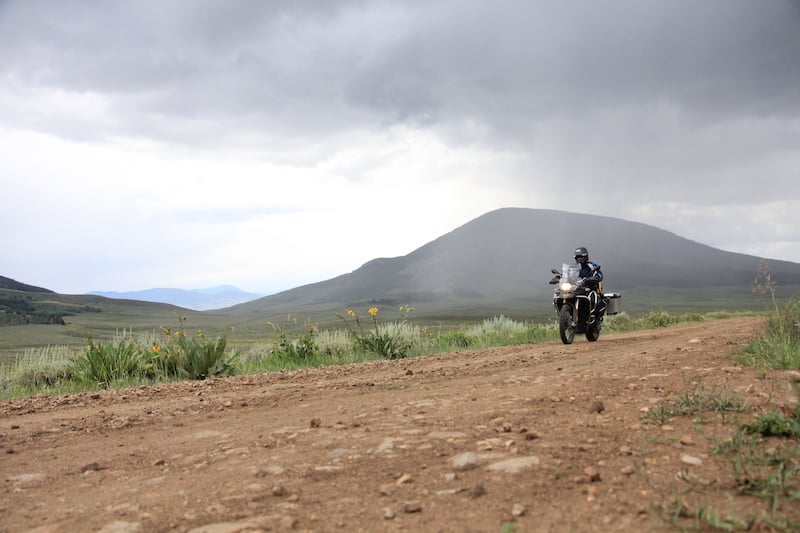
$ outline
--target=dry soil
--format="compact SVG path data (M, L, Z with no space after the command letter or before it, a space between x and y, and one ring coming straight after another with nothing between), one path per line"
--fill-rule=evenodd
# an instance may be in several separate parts
M0 403L0 532L138 532L165 531L221 533L264 531L442 531L473 532L671 530L669 510L676 499L743 516L765 510L765 503L738 495L731 464L710 451L742 422L795 400L786 374L736 367L729 354L764 326L759 318L738 318L604 336L593 344L579 337L572 346L551 343L441 354L408 359L61 396L21 399ZM698 389L713 395L734 394L748 403L745 412L656 419L646 414ZM776 510L799 521L798 509Z

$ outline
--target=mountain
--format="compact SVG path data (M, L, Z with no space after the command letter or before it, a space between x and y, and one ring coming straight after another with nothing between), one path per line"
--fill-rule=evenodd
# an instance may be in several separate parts
M478 308L483 312L536 302L546 303L553 290L547 283L551 277L550 270L571 261L575 246L587 246L591 259L603 267L606 290L624 290L657 295L660 290L701 290L723 289L728 294L749 294L761 259L753 256L721 251L649 225L608 217L541 209L504 208L483 215L402 257L374 259L353 272L324 281L299 287L225 309L232 314L309 311L379 304L390 306L409 304L430 309L450 310ZM783 261L768 261L772 278L784 285L800 285L800 264ZM649 308L659 308L659 301L649 301Z
M224 308L259 298L264 295L245 292L231 285L223 285L210 288L188 290L173 288L156 288L144 290L125 292L101 291L94 291L89 294L103 296L110 298L135 300L170 304L194 310L207 310Z
M26 292L49 293L53 293L53 291L47 289L21 283L13 279L2 276L0 276L0 289L6 289Z

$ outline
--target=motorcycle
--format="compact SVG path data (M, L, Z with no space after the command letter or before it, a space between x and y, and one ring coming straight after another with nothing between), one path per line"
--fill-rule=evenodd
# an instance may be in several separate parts
M579 274L581 266L577 264L568 265L564 263L560 274L555 268L550 271L556 276L548 283L555 285L553 303L558 316L559 330L561 339L564 344L571 344L576 334L585 334L587 340L593 342L599 339L605 315L613 315L619 312L618 300L622 295L616 292L604 293L600 290L596 291L598 298L594 321L590 323L590 315L591 305L590 298L593 291L586 286L588 281L593 281L593 273L601 267L595 264L592 269L592 275L586 278L580 278Z

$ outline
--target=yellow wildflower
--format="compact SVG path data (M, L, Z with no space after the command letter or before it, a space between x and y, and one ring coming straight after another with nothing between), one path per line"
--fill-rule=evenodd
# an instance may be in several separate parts
M160 346L158 344L154 343L152 349L153 352L155 353L159 353L161 350Z
M379 310L375 307L373 307L368 309L368 313L373 317L377 315L378 311Z
M356 316L356 312L351 309L347 309L346 311L349 316L354 317Z

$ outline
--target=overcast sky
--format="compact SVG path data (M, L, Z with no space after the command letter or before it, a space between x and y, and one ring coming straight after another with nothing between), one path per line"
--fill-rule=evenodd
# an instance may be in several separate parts
M0 275L65 293L162 287L199 288L228 284L265 294L350 272L372 258L402 256L484 213L504 206L558 209L643 222L724 250L800 262L800 0L495 0L298 0L286 1L252 0L0 0ZM564 243L566 255L591 228L576 228L576 238Z

